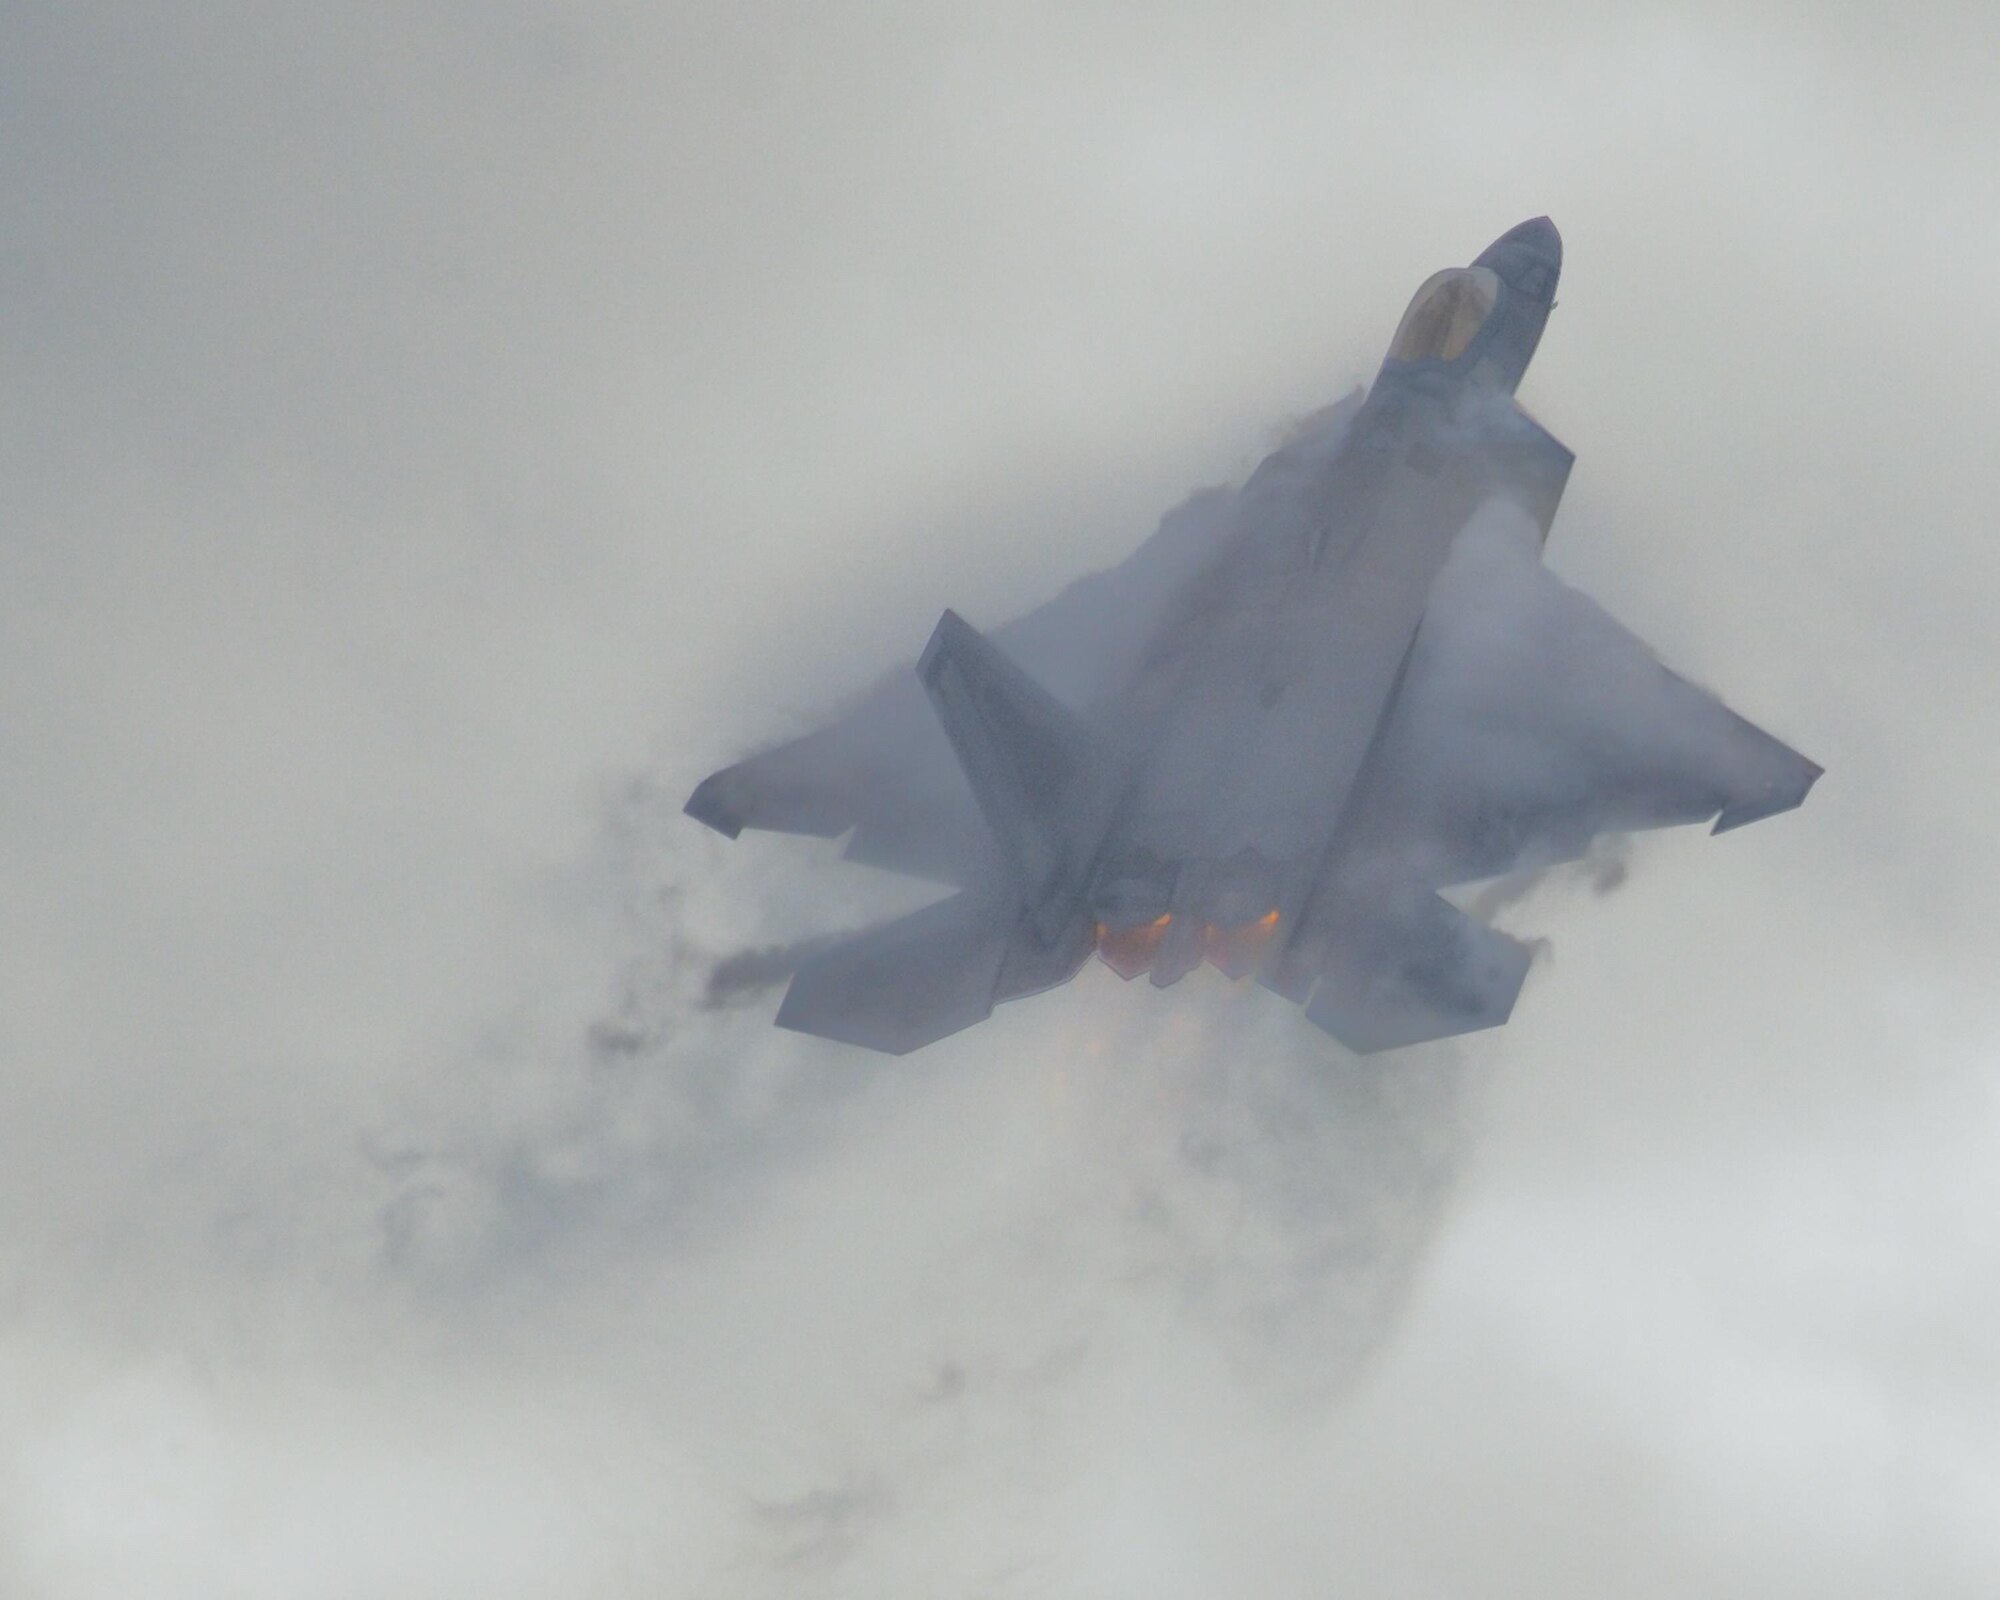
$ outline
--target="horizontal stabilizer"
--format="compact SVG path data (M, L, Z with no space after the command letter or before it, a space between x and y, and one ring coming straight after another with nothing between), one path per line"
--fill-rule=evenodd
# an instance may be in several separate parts
M1019 909L985 895L964 892L834 945L802 963L775 1018L780 1027L900 1056L984 1020L999 1001L1048 988L1072 979L1093 947L1087 923L1047 946L1022 925Z
M1372 906L1349 901L1337 916L1337 930L1326 950L1321 976L1306 1007L1307 1018L1362 1055L1498 1026L1507 1021L1530 966L1530 950L1523 944L1476 922L1434 894L1399 901L1391 914L1381 901Z

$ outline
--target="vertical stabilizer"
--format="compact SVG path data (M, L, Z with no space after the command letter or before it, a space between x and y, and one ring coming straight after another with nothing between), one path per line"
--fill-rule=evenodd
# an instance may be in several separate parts
M1103 763L1081 721L959 616L949 610L942 616L917 668L1015 886L1045 939L1053 939L1083 890L1089 855L1098 840Z

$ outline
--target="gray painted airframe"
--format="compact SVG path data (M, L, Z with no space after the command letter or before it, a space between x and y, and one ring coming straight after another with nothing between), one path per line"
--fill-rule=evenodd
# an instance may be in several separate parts
M1550 220L1537 217L1419 287L1372 387L1312 419L1237 490L1197 494L1130 559L987 637L948 610L918 662L827 728L714 773L685 809L731 838L747 827L848 838L849 857L959 886L948 899L819 951L801 965L776 1016L780 1026L899 1054L986 1019L995 1004L1069 981L1093 952L1122 975L1172 984L1206 960L1303 1005L1312 1021L1363 1053L1504 1023L1530 964L1527 947L1456 909L1439 889L1579 856L1597 833L1711 820L1716 833L1800 805L1821 769L1658 664L1644 645L1542 567L1539 559L1573 456L1512 399L1552 309L1562 247Z

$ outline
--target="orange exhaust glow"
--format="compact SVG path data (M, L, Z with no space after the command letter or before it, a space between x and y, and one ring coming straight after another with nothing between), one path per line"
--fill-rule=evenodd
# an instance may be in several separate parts
M1171 914L1163 914L1152 922L1131 928L1114 930L1099 922L1095 926L1099 957L1125 980L1131 980L1150 968L1172 919Z
M1204 930L1204 958L1232 979L1246 976L1254 967L1278 926L1280 912L1274 907L1252 922L1226 929L1209 923Z

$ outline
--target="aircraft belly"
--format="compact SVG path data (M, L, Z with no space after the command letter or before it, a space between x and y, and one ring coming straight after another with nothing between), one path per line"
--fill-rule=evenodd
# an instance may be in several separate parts
M1197 636L1182 640L1168 713L1154 722L1119 831L1125 841L1175 856L1222 860L1247 847L1280 861L1322 850L1348 798L1389 704L1436 575L1471 507L1463 485L1404 469L1387 484L1370 528L1346 545L1339 563L1297 567L1283 586L1210 612Z

